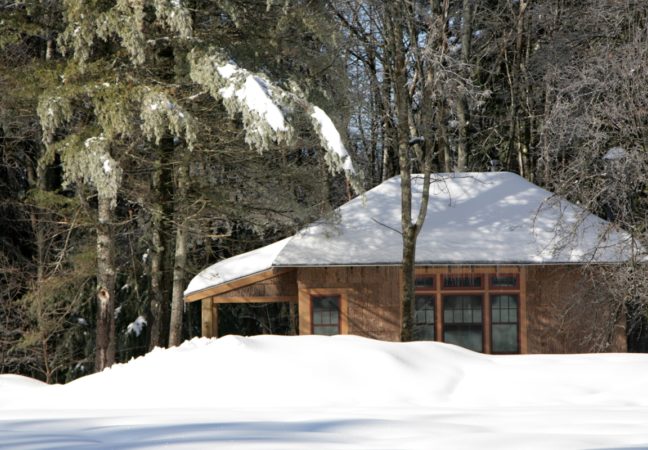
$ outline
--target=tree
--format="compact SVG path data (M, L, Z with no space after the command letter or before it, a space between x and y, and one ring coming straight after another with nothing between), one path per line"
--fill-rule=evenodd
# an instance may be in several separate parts
M134 154L148 160L150 147L161 149L154 153L170 155L173 168L173 210L171 219L175 229L173 263L172 296L169 343L176 346L182 339L182 294L186 269L187 235L192 206L186 204L189 187L190 154L198 149L198 137L211 128L205 123L210 117L195 109L194 97L209 94L215 102L222 102L232 118L240 118L246 143L260 151L268 151L275 142L292 145L295 141L294 115L308 120L326 151L326 160L332 170L345 172L354 186L359 186L350 159L330 118L297 91L291 92L270 81L266 76L243 69L231 60L230 55L206 42L192 40L193 28L190 11L181 3L160 0L138 4L118 0L114 5L93 4L65 5L66 27L58 41L62 50L71 53L63 83L40 100L39 113L49 157L60 154L67 182L96 189L97 233L97 350L96 371L108 366L114 361L114 309L116 265L113 259L115 224L114 211L118 203L124 177L121 163ZM158 71L154 80L150 76L150 68ZM159 285L159 274L155 273L155 290ZM231 15L233 10L226 7L223 11ZM144 64L150 59L155 62L152 66ZM154 252L159 253L159 241Z

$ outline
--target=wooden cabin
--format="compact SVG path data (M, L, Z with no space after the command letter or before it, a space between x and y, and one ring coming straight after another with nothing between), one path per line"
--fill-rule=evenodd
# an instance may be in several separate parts
M632 252L630 236L601 219L510 172L433 174L427 218L418 238L416 256L416 294L413 317L415 339L448 342L488 354L588 352L594 348L615 351L626 351L624 319L616 316L595 280L593 267L624 262ZM288 302L297 306L300 334L351 334L391 341L399 341L401 318L401 279L402 241L400 231L400 177L394 177L338 208L333 218L316 222L295 235L259 249L221 261L199 273L184 292L186 302L202 301L202 335L217 336L218 306L224 303L255 303ZM414 212L421 199L422 177L414 177L412 185Z

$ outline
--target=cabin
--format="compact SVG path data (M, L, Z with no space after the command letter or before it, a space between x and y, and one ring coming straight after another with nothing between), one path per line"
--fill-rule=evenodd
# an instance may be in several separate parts
M616 316L596 282L596 268L625 261L633 252L631 237L604 220L518 176L507 172L433 174L427 216L418 238L416 252L416 295L413 307L413 338L446 342L489 354L564 353L591 351L595 340L599 350L626 351L625 318ZM297 309L299 334L351 334L389 341L400 340L402 239L400 231L401 199L400 177L394 177L339 207L331 217L316 222L287 238L259 249L217 262L196 275L185 290L185 302L202 301L202 335L218 337L218 306L225 303L287 302ZM418 211L422 190L422 176L412 177L413 215Z

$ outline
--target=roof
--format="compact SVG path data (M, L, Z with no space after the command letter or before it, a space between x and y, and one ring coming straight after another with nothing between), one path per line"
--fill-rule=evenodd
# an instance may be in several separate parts
M184 293L185 296L202 290L210 287L230 282L245 277L260 273L272 268L272 265L280 251L281 251L291 238L289 237L264 247L223 260L203 270L192 279Z
M427 216L417 242L416 265L541 264L555 264L597 262L619 262L629 259L631 248L630 236L606 221L512 173L504 172L433 174ZM209 280L216 284L273 267L357 265L393 265L401 263L402 257L400 179L397 175L336 209L333 219L317 221L291 237L266 247L222 261L200 273L190 284L184 295L194 291L198 281L203 285ZM412 182L413 218L417 213L421 198L423 177L415 175Z

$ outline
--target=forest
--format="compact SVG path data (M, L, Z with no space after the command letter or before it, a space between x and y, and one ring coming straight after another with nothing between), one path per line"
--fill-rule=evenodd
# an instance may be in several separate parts
M183 303L183 292L192 275L215 261L271 243L324 216L352 197L399 173L509 170L580 205L628 232L641 245L648 246L648 1L639 0L0 0L0 373L19 373L51 382L65 382L161 347L173 346L200 333L200 306ZM648 312L648 274L642 254L627 263L595 272L610 294L609 301L627 316L629 339L642 334ZM232 305L222 311L220 330L242 334L290 333L293 312L269 305ZM333 123L342 137L344 148L330 140Z

